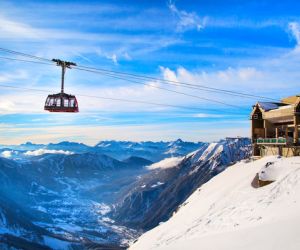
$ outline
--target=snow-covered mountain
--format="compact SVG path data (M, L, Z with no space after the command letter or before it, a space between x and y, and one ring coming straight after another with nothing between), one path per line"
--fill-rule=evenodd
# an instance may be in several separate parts
M142 142L120 141L102 141L94 146L89 146L82 143L70 142L66 141L58 143L42 144L34 144L30 142L18 145L0 145L0 156L10 158L21 160L26 156L27 157L45 154L47 153L52 154L71 154L93 152L104 154L121 161L131 157L139 157L155 162L170 157L183 156L201 147L204 143L200 142L196 143L192 142L185 142L180 139L169 142L154 142L148 141Z
M97 144L95 147L103 153L120 160L127 158L131 156L136 156L144 158L150 160L154 162L170 157L183 156L201 147L204 143L200 142L196 143L192 142L185 142L180 139L169 142L153 142L149 141L141 142L119 141L103 141Z
M38 145L27 143L15 148L2 148L2 153L0 157L0 249L18 248L25 246L30 249L124 249L128 241L136 238L144 231L168 219L177 208L194 190L237 160L247 157L250 153L249 138L223 140L217 143L189 143L178 140L174 142L148 142L140 143L124 142L104 143L100 146L92 147L74 143L65 142L58 144ZM119 155L119 159L114 158L103 151ZM153 162L148 159L160 159L167 156L161 162ZM197 146L197 151L189 152ZM144 159L141 155L149 156Z
M231 164L242 159L248 158L251 153L251 147L250 140L246 138L232 139L228 139L216 143L204 144L196 151L182 158L172 158L168 160L164 160L149 167L151 171L145 174L120 194L118 203L115 207L114 215L114 219L127 226L137 229L147 230L156 226L161 222L167 220L177 208L181 204L187 199L190 194L200 186L221 172Z
M202 249L206 250L211 249L217 250L226 249L236 250L241 249L269 249L280 250L284 249L295 250L300 249L300 240L299 236L300 228L300 157L286 158L280 158L273 156L263 158L254 162L248 160L235 164L199 188L181 205L179 210L166 222L141 236L137 242L129 248L133 250L143 250L152 249L161 250ZM258 188L253 188L253 182L257 174L262 181L268 181L269 185Z
M110 209L110 205L114 202L115 193L132 182L140 175L147 171L144 166L153 163L147 160L139 158L132 158L125 161L119 161L107 156L95 152L89 153L68 155L64 154L45 154L31 157L28 161L16 161L0 157L0 249L7 249L27 246L27 249L70 249L67 247L75 247L71 249L85 249L86 245L91 249L104 248L119 249L124 239L130 239L135 235L134 231L118 225L106 216Z

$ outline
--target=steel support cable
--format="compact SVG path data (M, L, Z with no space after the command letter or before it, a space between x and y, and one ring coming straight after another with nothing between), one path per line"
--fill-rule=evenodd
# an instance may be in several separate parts
M105 73L102 73L95 71L84 69L82 69L75 67L75 69L80 70L91 72L107 76L117 79L124 80L129 82L147 86L154 88L159 89L170 92L183 95L194 98L207 101L216 103L228 106L241 109L242 107L235 105L230 104L220 101L213 99L202 97L186 93L178 91L165 88L145 83L139 82L134 80L128 79L113 75Z
M168 104L152 102L143 101L126 99L124 98L114 98L101 96L87 95L83 94L79 94L75 96L78 96L92 98L108 100L126 102L130 103L147 104L157 106L165 107L178 108L188 110L207 111L212 111L214 110L202 108L192 107L177 105ZM7 85L0 84L0 87L7 88L23 90L30 91L41 92L45 93L49 93L49 90L45 90L33 88L20 87Z
M17 61L24 62L33 63L47 65L51 65L55 66L57 65L53 63L49 63L38 61L34 61L21 59L6 57L0 56L0 59L10 60L13 61Z
M242 107L235 105L230 104L220 101L213 99L206 98L178 91L165 88L157 86L154 86L150 84L140 82L130 79L125 78L111 74L107 73L102 73L97 71L85 69L83 69L79 67L71 67L78 70L80 70L95 73L108 76L117 79L124 80L129 82L147 86L154 88L160 89L166 91L175 93L183 95L190 97L196 98L202 100L213 102L232 107L242 109ZM13 58L3 57L0 56L0 59L4 59L16 61L26 62L33 63L37 63L41 64L50 65L56 66L56 64L51 63L47 63L36 61L32 61L20 59Z
M257 98L271 101L275 101L278 102L278 100L273 98L269 98L267 97L250 94L229 90L217 88L209 87L204 85L194 84L176 81L162 79L149 76L127 73L116 71L103 69L84 66L77 66L82 68L94 70L107 72L129 76L130 76L147 79L155 80L178 85L183 85L197 88L200 90L204 90L218 92L225 94L232 95L240 95L246 97L251 97L257 99ZM5 52L19 55L37 59L38 60L42 60L50 62L52 62L52 60L23 53L15 51L2 48L0 48L0 51L4 51Z
M245 93L236 91L229 90L218 88L209 87L205 85L203 85L188 83L179 81L167 80L165 79L148 76L129 73L120 72L118 71L109 70L98 68L88 67L79 65L76 67L93 70L105 72L122 75L129 76L141 79L155 80L158 81L173 85L180 86L192 87L194 89L204 90L214 92L226 94L230 95L245 96L243 97L253 98L258 99L256 98L272 101L279 101L276 99L262 96L250 94Z
M34 59L44 61L51 62L53 61L49 59L36 56L24 53L11 50L2 48L0 48L0 51L3 51L4 52L13 54L18 55L25 57L28 57Z

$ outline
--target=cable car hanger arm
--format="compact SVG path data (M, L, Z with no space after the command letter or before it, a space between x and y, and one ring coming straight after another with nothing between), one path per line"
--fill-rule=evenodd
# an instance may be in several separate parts
M77 64L72 62L60 60L61 59L52 59L52 61L56 63L57 66L61 66L62 68L61 85L61 92L63 95L64 91L64 81L66 69L67 68L71 69L71 66L77 66Z

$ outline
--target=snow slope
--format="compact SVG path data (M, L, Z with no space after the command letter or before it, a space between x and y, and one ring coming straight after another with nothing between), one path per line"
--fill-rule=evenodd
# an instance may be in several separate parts
M137 242L130 247L131 250L141 250L154 249L158 250L195 249L228 249L232 250L237 249L261 249L265 250L300 249L300 157L284 158L279 158L272 156L252 162L243 161L228 168L195 191L181 207L177 213L172 216L170 220L149 231L140 237ZM266 180L271 178L274 182L266 186L256 189L251 186L252 181L257 173Z
M229 166L243 159L247 159L251 153L251 147L250 140L246 138L240 138L236 139L228 138L217 143L206 144L202 146L196 151L188 155L178 162L178 158L169 158L150 166L151 171L143 175L139 178L122 193L119 194L119 199L114 208L113 213L114 220L118 221L122 224L138 230L148 230L154 228L162 222L167 221L182 203L199 187L221 172Z

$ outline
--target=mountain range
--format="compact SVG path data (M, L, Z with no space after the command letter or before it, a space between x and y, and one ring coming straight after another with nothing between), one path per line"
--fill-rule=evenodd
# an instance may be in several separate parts
M18 145L0 145L0 154L12 157L13 158L18 159L24 154L28 156L49 153L54 153L68 154L92 152L104 154L113 158L120 160L124 160L130 157L140 157L155 162L169 157L182 156L188 154L188 153L198 149L204 143L200 142L186 142L179 139L178 140L169 142L162 142L164 141L156 142L147 141L141 142L119 141L102 141L94 146L89 146L82 143L70 142L66 141L58 143L42 144L34 144L30 142Z
M250 153L250 140L246 138L220 140L216 143L196 143L179 140L172 142L121 142L111 141L101 142L93 147L78 143L65 142L45 145L28 143L15 146L2 146L0 153L0 235L0 249L7 249L14 248L21 249L124 249L132 241L145 231L168 219L194 190L235 162L248 157Z

